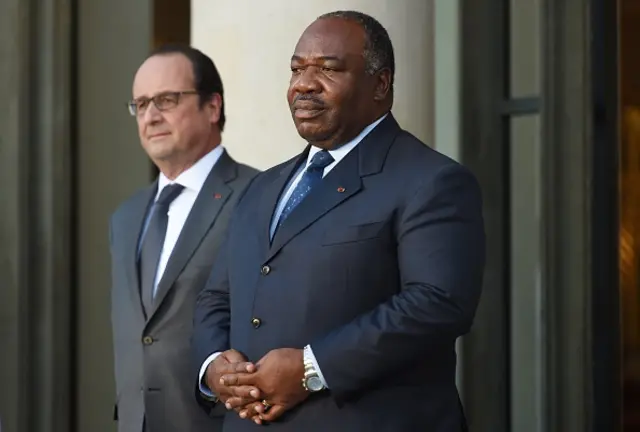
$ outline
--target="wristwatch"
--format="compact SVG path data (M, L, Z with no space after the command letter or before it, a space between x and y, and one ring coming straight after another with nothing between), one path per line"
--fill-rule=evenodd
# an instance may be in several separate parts
M316 369L312 360L311 350L309 345L306 345L303 351L304 371L304 376L302 380L302 384L305 390L312 393L320 391L324 389L325 387Z

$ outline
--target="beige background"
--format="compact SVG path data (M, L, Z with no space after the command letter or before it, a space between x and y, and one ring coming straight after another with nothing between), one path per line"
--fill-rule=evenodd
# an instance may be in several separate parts
M286 101L286 92L290 75L289 64L297 40L307 26L320 14L341 9L353 9L368 13L377 18L387 29L393 41L396 57L396 98L393 112L400 124L426 142L433 144L434 101L433 34L434 1L420 0L339 0L296 2L289 0L272 0L264 3L251 0L235 0L231 2L204 0L192 0L192 44L213 58L223 78L225 89L227 124L223 140L232 155L263 170L294 155L305 146L294 129Z

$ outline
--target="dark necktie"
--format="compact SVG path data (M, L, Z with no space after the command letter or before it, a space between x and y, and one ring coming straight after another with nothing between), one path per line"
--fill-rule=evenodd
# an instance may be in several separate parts
M320 183L323 177L324 169L335 160L328 151L322 150L314 155L309 165L292 193L281 213L276 230L284 221L301 201L306 197L313 187Z
M141 295L143 306L147 315L151 312L153 306L155 277L166 233L168 220L168 210L171 203L183 190L184 186L177 184L172 184L164 187L158 199L153 205L141 248L139 260L139 268Z

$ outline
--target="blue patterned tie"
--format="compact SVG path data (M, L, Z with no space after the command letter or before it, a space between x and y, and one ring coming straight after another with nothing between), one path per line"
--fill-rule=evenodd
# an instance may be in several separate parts
M302 200L306 197L313 187L317 185L322 180L324 169L335 160L328 151L322 150L314 155L309 165L288 200L280 216L276 230Z

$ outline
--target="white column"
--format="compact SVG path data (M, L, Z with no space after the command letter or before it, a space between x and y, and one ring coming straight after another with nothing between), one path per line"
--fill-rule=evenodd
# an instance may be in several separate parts
M290 73L289 62L295 46L304 29L319 15L336 10L352 9L367 13L379 20L388 31L393 42L396 56L396 92L393 112L401 125L427 143L433 146L433 75L433 0L316 0L301 2L286 0L257 1L253 0L192 0L192 45L211 56L221 73L224 85L227 120L223 141L233 157L262 169L270 167L298 153L305 144L297 134L288 110L286 95Z
M460 36L461 32L460 17L460 0L434 0L434 130L433 135L437 150L456 160L461 160L460 144L461 120L460 98L461 94L461 53ZM458 358L456 378L457 384L463 403L465 402L463 369L464 347L463 339L458 339L456 346Z
M460 106L461 84L461 53L460 36L461 32L460 17L460 0L433 0L434 4L433 20L434 30L434 56L434 130L433 135L435 144L439 151L456 160L460 159L460 150L461 116Z

